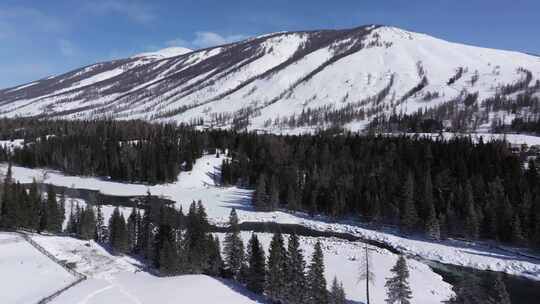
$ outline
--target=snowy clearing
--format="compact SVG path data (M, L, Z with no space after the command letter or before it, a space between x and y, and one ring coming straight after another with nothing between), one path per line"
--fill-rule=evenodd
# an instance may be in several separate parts
M0 293L1 303L18 304L26 304L35 303L76 280L77 279L60 266L41 253L22 238L20 235L13 233L0 232L0 276L1 280L0 289Z

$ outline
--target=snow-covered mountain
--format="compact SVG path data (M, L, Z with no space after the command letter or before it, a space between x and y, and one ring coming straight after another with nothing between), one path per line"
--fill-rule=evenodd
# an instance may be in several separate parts
M260 36L236 43L201 50L171 49L88 66L68 73L0 91L0 115L5 117L24 116L43 116L75 119L105 117L120 119L136 118L163 121L171 120L215 127L247 126L251 129L262 129L278 131L326 127L333 123L357 130L378 115L397 113L413 113L420 109L433 109L450 103L480 113L485 99L498 95L514 96L524 90L534 95L540 90L540 57L517 52L488 49L449 42L426 35L392 27L371 25L351 29L277 33ZM480 124L488 125L492 120L500 118L498 112L483 112Z

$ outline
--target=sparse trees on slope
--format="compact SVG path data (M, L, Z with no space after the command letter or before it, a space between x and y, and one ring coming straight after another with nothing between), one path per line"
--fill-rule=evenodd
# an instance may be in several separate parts
M400 256L395 266L390 271L395 275L392 277L387 279L385 286L387 289L387 296L386 303L391 304L411 304L410 300L412 297L412 292L410 289L408 281L409 273L406 261L404 257Z

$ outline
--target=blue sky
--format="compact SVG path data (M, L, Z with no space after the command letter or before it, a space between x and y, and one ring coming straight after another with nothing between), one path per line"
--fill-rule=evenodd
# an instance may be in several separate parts
M129 56L138 53L173 46L200 48L241 39L251 36L275 31L338 28L345 28L374 23L392 25L415 31L427 33L443 39L488 47L514 50L540 54L540 1L536 0L408 0L333 0L153 0L1 0L0 5L0 88L4 88L100 61Z

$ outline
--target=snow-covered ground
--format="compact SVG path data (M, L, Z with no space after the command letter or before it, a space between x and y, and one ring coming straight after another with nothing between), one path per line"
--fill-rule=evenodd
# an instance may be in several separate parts
M26 304L35 303L76 280L76 278L67 272L67 271L44 255L28 243L18 234L4 232L0 232L0 303L4 304Z
M302 225L320 231L330 231L347 233L367 239L379 241L391 245L406 254L429 260L479 269L499 271L527 277L531 279L540 280L540 264L538 260L531 259L489 247L485 245L455 241L432 242L422 239L415 239L402 236L390 230L380 231L367 228L360 223L353 221L334 222L324 217L311 218L304 214L293 214L281 211L271 212L257 212L250 205L252 191L235 187L219 187L214 179L219 173L219 168L224 157L217 158L213 155L207 155L199 158L191 172L181 172L176 183L151 186L113 182L87 177L66 176L58 172L48 172L44 175L44 170L13 166L13 177L22 182L31 182L33 178L41 178L45 176L44 182L61 186L99 190L103 193L114 195L145 195L148 189L154 195L161 195L172 200L185 211L193 200L202 200L207 210L210 222L219 225L226 225L231 208L236 208L240 221L289 223ZM1 164L0 170L5 170L6 164Z
M500 134L480 132L476 133L460 133L444 132L441 134L437 133L385 133L388 135L398 136L401 135L405 135L413 137L436 139L440 138L442 134L442 140L443 139L448 140L457 137L470 137L474 142L478 142L481 137L484 143L496 140L504 140L511 144L526 144L530 146L535 145L540 145L540 137L531 135L521 134Z
M261 303L243 288L226 281L221 281L202 275L193 275L164 278L156 277L144 271L140 271L141 265L134 259L124 256L114 256L93 241L84 241L68 237L33 235L31 238L59 259L75 264L75 270L87 276L87 280L69 289L51 302L55 304L114 304L125 303L148 304L158 303L162 304L173 303L207 303L244 304Z
M325 274L329 287L334 277L343 282L348 300L357 302L366 303L365 281L358 281L360 262L365 256L364 249L365 244L361 242L352 242L331 238L300 237L300 244L307 262L309 265L314 246L317 240L321 241L323 250L326 269ZM452 286L442 280L442 277L435 273L426 265L413 259L408 259L410 274L409 282L413 293L412 303L419 304L425 304L440 303L448 299L453 295ZM371 299L372 303L383 303L386 298L386 290L384 286L386 279L391 276L390 270L397 261L398 256L384 249L369 246L369 250L373 267L372 270L376 277L370 288ZM272 235L267 233L258 233L257 235L267 254ZM241 235L246 245L251 236L251 232L242 232ZM223 243L224 234L218 234ZM288 237L286 234L284 238L287 244Z

